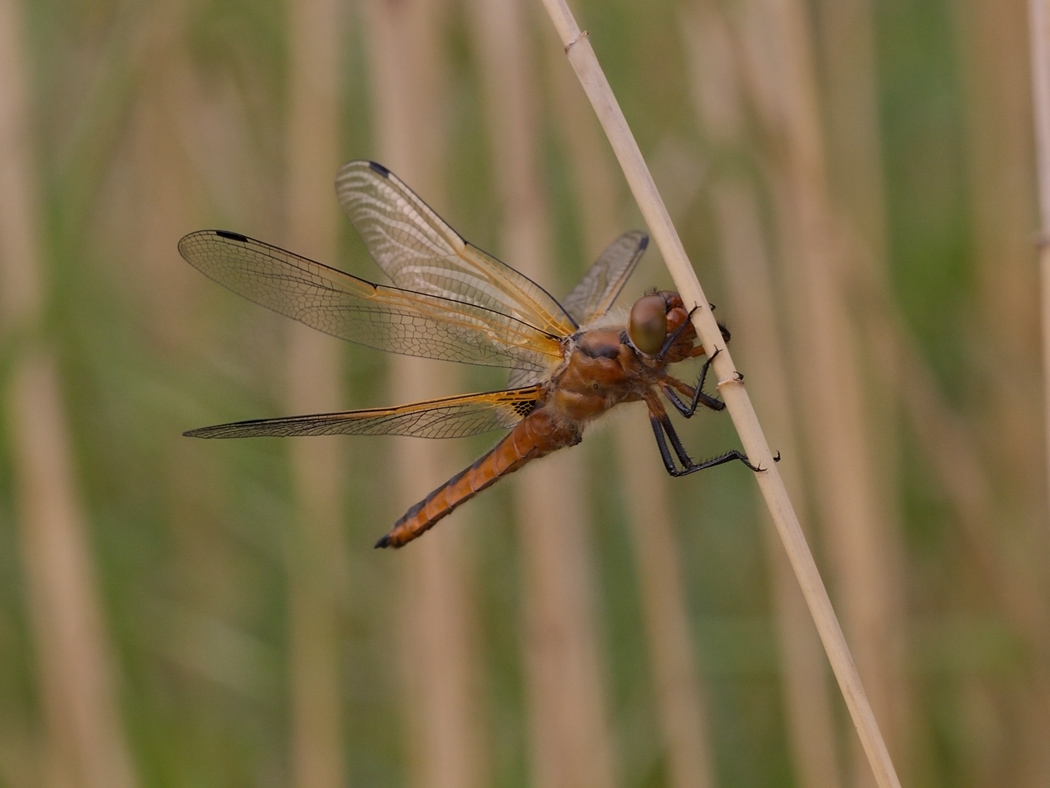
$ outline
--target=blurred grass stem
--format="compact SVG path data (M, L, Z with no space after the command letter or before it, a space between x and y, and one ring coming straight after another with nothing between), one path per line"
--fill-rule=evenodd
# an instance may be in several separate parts
M482 661L475 635L478 615L471 586L477 570L464 529L445 526L427 534L425 549L410 549L396 556L399 565L403 624L401 671L402 697L407 713L411 771L404 783L422 788L477 788L488 783L487 735L483 728ZM442 56L440 34L448 14L447 4L416 0L372 0L365 4L374 132L379 157L432 204L442 204L447 135L442 112L448 93L446 61ZM393 437L398 473L394 499L405 508L467 463L460 448L443 442ZM420 400L439 392L460 390L460 371L443 362L399 356L392 360L391 399L403 401Z
M683 547L671 507L671 481L659 462L638 462L638 448L651 442L652 433L639 404L636 414L612 423L623 498L628 510L633 547L656 711L661 729L667 788L711 788L716 785L716 769L709 717L709 693L699 650L693 640L688 597L682 564ZM602 141L602 132L585 102L579 101L579 86L566 71L554 48L549 47L555 111L571 168L586 248L596 255L621 228L621 191L615 166ZM626 783L631 780L630 762L619 764Z
M287 542L289 684L291 723L291 785L301 788L340 788L344 783L341 653L341 603L347 596L341 489L348 468L345 453L339 439L328 438L314 441L292 441L289 446L295 500L294 519ZM286 133L288 246L320 261L336 258L338 219L329 183L339 163L340 27L341 4L336 0L296 0L288 4L289 32L289 108ZM341 382L341 348L329 338L298 324L288 324L286 392L290 413L324 411L344 400Z
M887 788L900 784L828 596L744 386L737 379L729 350L723 350L712 364L719 381L718 385L750 460L766 470L755 476L783 541L879 786ZM664 257L670 273L686 303L700 305L694 314L694 324L706 349L723 348L719 329L682 245L631 132L597 60L586 34L581 32L564 0L543 0L571 63L603 126L643 214Z
M619 783L609 734L605 678L599 623L593 591L595 587L594 546L590 541L591 508L581 491L587 488L581 465L570 456L559 453L525 469L514 485L514 501L520 536L524 596L525 669L533 784L552 788L579 786L611 788ZM533 53L521 31L529 27L528 5L522 0L476 0L470 4L470 21L479 59L496 194L500 205L501 250L521 271L540 283L554 280L550 212L541 180L541 127L535 84L537 70Z
M1039 199L1039 237L1038 241L1041 284L1041 306L1043 343L1044 405L1044 429L1046 433L1046 450L1047 490L1050 491L1050 0L1029 0L1029 24L1038 191Z
M35 651L33 692L38 694L44 726L40 783L95 788L134 788L137 781L121 721L115 667L91 546L90 521L83 499L55 342L45 327L50 283L46 274L39 183L36 178L37 151L27 54L21 45L27 40L20 0L0 0L0 336L8 354L0 406L4 411L14 473L12 488L27 589L24 595Z
M749 347L748 364L764 386L754 393L768 424L786 457L802 456L790 397L781 395L793 386L789 373L790 343L778 328L778 299L771 255L767 253L759 196L752 182L739 174L725 172L712 177L711 196L716 229L734 321L745 336L760 338ZM773 528L764 528L767 561L773 582L770 592L777 615L778 639L783 662L783 688L785 712L798 783L815 788L835 788L842 784L839 776L835 714L819 643L797 583ZM718 155L740 156L746 148L744 97L731 28L718 3L697 1L691 13L680 13L685 48L691 57L692 95L699 122ZM808 522L800 462L783 469L785 481L799 508L800 520Z

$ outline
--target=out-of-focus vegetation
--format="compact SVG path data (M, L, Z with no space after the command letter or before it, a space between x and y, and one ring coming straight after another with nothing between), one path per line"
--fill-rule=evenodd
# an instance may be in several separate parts
M531 145L552 261L542 285L562 296L612 236L642 224L538 3L522 3L514 46L486 46L485 2L350 2L337 9L335 94L302 98L320 75L293 80L295 63L310 62L311 35L334 34L288 2L0 2L20 46L21 72L0 73L5 106L23 106L22 124L0 139L2 162L22 162L26 181L0 180L1 233L31 205L34 260L42 301L28 318L6 293L0 304L0 376L6 418L0 424L0 786L222 786L567 785L572 773L544 726L591 725L573 754L607 786L869 785L866 766L813 634L783 573L749 471L733 465L629 490L659 458L645 427L625 439L618 422L555 461L579 471L580 537L564 550L592 640L566 658L564 674L588 670L580 716L558 723L542 656L573 640L535 597L562 582L532 540L515 479L484 493L401 553L370 549L403 510L450 475L405 467L396 442L381 438L310 439L294 452L332 451L340 490L328 501L341 531L318 561L309 504L289 441L200 442L180 437L189 427L289 413L289 322L232 295L189 268L175 251L180 235L202 227L228 228L315 256L293 242L310 232L297 199L338 226L331 179L342 160L371 157L389 165L470 241L528 271L537 261L512 258L515 209L501 164L511 144ZM707 294L733 332L732 350L762 417L782 463L904 784L931 786L1050 785L1050 623L1047 619L1047 512L1025 4L1018 2L617 0L574 4L670 207ZM317 339L339 362L335 410L406 401L381 353ZM319 142L329 175L295 190L294 111L330 101L336 151ZM383 102L403 86L379 74L384 57L421 68L433 104L399 147ZM38 396L18 397L42 347L60 382L58 437L23 429ZM632 493L670 513L673 572L638 557L646 538L630 522ZM506 64L522 65L533 121L524 143L498 123ZM702 412L679 429L695 458L736 446L728 416ZM372 280L380 275L345 221L326 262ZM625 290L625 301L669 281L653 249ZM430 612L418 589L457 588L447 619ZM26 465L38 438L69 470L35 472ZM463 370L449 393L502 385L490 371ZM50 501L71 499L70 530L46 526ZM461 465L496 440L486 435L456 448ZM751 299L768 274L772 300ZM646 419L628 406L615 422ZM667 734L683 718L686 741Z

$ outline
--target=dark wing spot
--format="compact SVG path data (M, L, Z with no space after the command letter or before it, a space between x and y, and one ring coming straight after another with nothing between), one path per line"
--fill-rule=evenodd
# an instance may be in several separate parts
M537 401L518 401L513 405L513 409L517 415L523 418L527 417L536 407Z
M241 234L229 231L222 230L218 230L214 232L220 237L244 243L248 243L248 238Z
M373 161L369 161L368 163L371 169L380 175L385 178L389 178L391 174L389 170L381 164Z

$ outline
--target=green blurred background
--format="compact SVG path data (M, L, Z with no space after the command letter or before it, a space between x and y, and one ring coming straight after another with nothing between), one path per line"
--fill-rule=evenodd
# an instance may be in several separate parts
M342 161L371 157L391 167L463 235L563 296L608 240L643 224L540 3L511 0L0 1L0 388L0 786L28 786L450 786L866 786L874 783L749 471L731 465L672 482L663 473L643 411L631 407L576 448L484 493L402 552L370 549L404 510L494 442L494 435L430 447L381 438L191 442L181 431L222 421L386 404L502 385L490 371L419 368L306 332L207 281L177 256L178 238L203 226L241 231L374 280L380 276L335 203L331 180ZM733 332L732 352L775 448L904 785L1050 786L1050 666L1046 475L1026 5L1016 0L650 0L573 3L650 164L708 297ZM727 414L701 413L679 431L696 459L737 446ZM625 290L625 301L670 282L653 248Z

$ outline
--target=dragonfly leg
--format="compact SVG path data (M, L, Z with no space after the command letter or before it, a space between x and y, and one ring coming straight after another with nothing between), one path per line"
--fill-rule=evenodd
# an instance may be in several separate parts
M697 463L691 460L665 411L660 407L656 409L650 408L650 419L658 447L667 472L674 477L681 477L708 468L736 460L740 461L753 471L759 472L765 469L751 463L746 455L738 450L732 450L718 456ZM672 455L672 449L682 467L677 466Z
M684 331L691 327L691 321L688 319L682 322L673 333L667 336L660 350L657 355L658 359L664 357L679 338ZM691 318L692 314L699 308L694 306L689 312L687 317Z
M666 397L685 418L689 418L693 415L700 404L714 411L722 411L725 407L725 402L703 391L704 385L712 360L721 352L720 348L704 362L696 387L691 388L676 380L668 380L666 384L661 386ZM682 401L672 387L675 383L680 384L682 392L688 394L691 398L688 404Z

